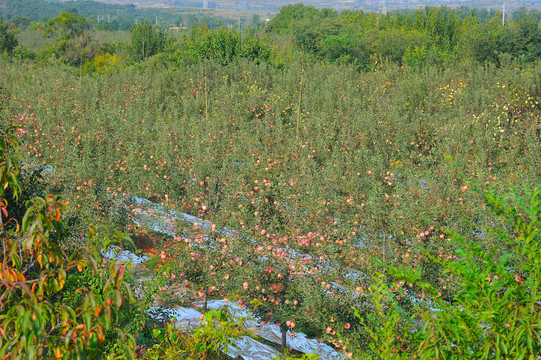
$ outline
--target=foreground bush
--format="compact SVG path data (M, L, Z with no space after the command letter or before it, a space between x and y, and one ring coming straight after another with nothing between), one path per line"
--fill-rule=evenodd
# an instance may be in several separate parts
M146 352L143 358L148 360L159 359L225 359L230 358L223 353L229 348L233 346L233 340L244 333L234 323L229 320L230 315L224 310L214 310L206 313L202 318L202 324L196 328L193 332L179 329L173 324L168 324L164 329L158 328L154 329L152 334L155 345Z
M455 255L449 259L431 256L432 261L438 263L459 285L459 290L450 302L442 299L442 290L420 280L420 273L389 268L400 281L390 286L385 285L381 276L373 283L371 296L375 310L368 318L370 336L375 341L371 347L377 358L386 359L393 358L452 359L535 359L541 352L540 332L541 326L540 306L541 302L541 188L537 187L532 190L525 188L521 196L515 192L502 196L489 192L476 191L482 195L487 207L496 218L493 223L486 226L486 236L492 240L493 246L487 251L478 244L478 236L463 236L452 232L448 232L456 246ZM416 298L415 291L419 292L422 300L414 308L412 315L407 315L402 305L404 300Z
M107 243L121 240L119 236L112 238L98 227L91 227L86 235L87 247L71 253L65 251L62 243L67 235L67 230L62 221L62 214L68 206L57 196L49 195L44 198L38 197L26 201L27 210L20 223L9 215L7 205L12 199L0 198L0 233L2 245L0 276L0 358L5 359L99 359L104 357L102 346L113 336L125 343L121 346L125 357L132 358L133 338L120 330L113 335L114 324L122 317L121 310L126 303L129 289L123 282L125 270L123 266L111 266L107 272L99 252ZM21 181L19 177L19 170L22 158L18 152L18 144L13 135L15 128L0 131L0 197L9 189L13 195L13 201L17 201L21 191ZM94 288L90 285L70 288L65 285L84 271L92 273L94 278L109 277L103 286ZM72 298L66 302L67 294Z

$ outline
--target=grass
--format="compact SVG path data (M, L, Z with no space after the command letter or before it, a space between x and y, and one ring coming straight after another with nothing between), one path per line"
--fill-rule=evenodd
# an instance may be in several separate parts
M129 43L131 35L129 31L115 31L95 30L95 39L99 44L114 43L121 42L125 43Z
M55 39L51 38L46 38L42 32L34 30L22 30L18 37L19 45L28 49L32 51L38 51L47 45L53 43Z

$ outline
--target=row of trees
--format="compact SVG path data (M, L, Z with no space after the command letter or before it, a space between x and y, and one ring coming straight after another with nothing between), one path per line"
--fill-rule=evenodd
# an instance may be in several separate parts
M323 232L297 235L293 242L269 233L262 242L258 234L248 230L248 238L224 233L213 222L204 235L195 228L189 239L173 239L179 243L167 247L162 254L173 259L167 271L180 271L192 284L201 286L205 299L209 292L226 290L224 282L243 289L240 302L250 300L258 316L269 321L282 321L282 349L286 342L286 330L300 327L306 331L320 327L319 318L327 316L327 335L363 327L364 332L338 336L338 344L348 351L348 357L363 358L370 356L360 340L368 337L372 355L381 359L391 358L408 359L412 357L427 359L454 357L478 359L495 357L524 358L539 353L539 274L541 267L539 254L541 197L540 189L523 189L523 196L514 192L505 197L478 191L500 225L487 228L487 236L499 246L484 248L475 240L446 230L455 245L454 257L432 256L427 246L418 244L421 251L455 277L458 292L450 303L442 295L442 290L424 281L421 271L382 264L396 279L397 283L386 284L382 272L376 275L367 292L364 284L353 291L344 284L344 268L332 276L336 282L320 284L322 266L329 266L324 272L334 271L332 261L316 261L330 254L329 249L314 252L308 247L325 242ZM88 235L89 245L77 251L66 250L66 230L62 221L64 204L54 196L29 199L23 218L9 218L30 183L19 179L20 156L12 128L3 133L2 171L8 198L14 196L11 205L3 197L3 243L9 251L4 251L1 278L3 320L0 324L0 351L5 358L103 358L103 344L120 344L127 336L123 356L131 357L136 340L119 327L128 315L122 289L129 289L123 281L125 268L112 265L108 282L99 279L108 273L98 269L102 261L99 253L110 240L106 233L92 227ZM226 209L218 183L225 185L220 179L206 184L218 190L209 192L204 183L196 194L210 200L199 207L200 216L224 222L220 210ZM224 313L209 312L204 327L194 334L210 344L214 353L221 348L215 337L239 334L226 322L222 323L222 331L210 326L215 316L225 322ZM354 312L346 319L345 330L338 328L345 307L353 305ZM166 338L176 347L183 337L171 332ZM412 302L416 290L422 291L423 303ZM163 349L156 347L150 353L159 354ZM287 228L293 224L294 220L282 222ZM356 278L354 283L361 284L367 281ZM299 224L290 229L298 234ZM174 353L181 354L183 349L173 349ZM306 254L293 253L297 248ZM70 292L77 285L77 294Z
M509 58L530 62L538 58L541 53L541 30L535 14L523 11L521 15L503 26L496 11L493 17L480 19L472 12L466 18L458 11L443 7L407 12L380 14L348 11L340 14L330 9L317 9L300 5L290 5L283 8L263 30L268 35L264 39L255 32L261 23L255 20L251 31L245 36L233 29L209 30L195 28L178 41L168 37L163 29L146 21L132 27L130 44L100 44L95 40L93 28L96 24L80 15L65 12L48 21L43 28L44 35L54 38L54 42L43 49L36 55L43 60L49 60L52 55L79 66L88 62L87 69L94 69L92 62L95 56L112 55L124 58L126 63L136 63L160 53L157 63L167 66L177 66L207 58L223 58L225 63L235 58L245 58L278 66L282 66L300 55L306 60L353 64L360 70L366 70L390 61L402 65L416 66L430 63L441 64L446 61L468 56L480 62L499 64ZM3 27L3 49L13 52L17 45L13 42L14 30ZM19 52L19 57L35 58L36 54L29 53L22 48Z
M158 20L159 24L167 27L176 26L193 26L204 24L212 28L217 28L221 26L234 25L238 20L222 16L215 13L194 11L193 7L200 8L202 3L183 1L179 8L136 7L132 4L112 4L96 1L67 1L25 0L3 0L3 6L0 10L0 16L22 29L26 28L32 24L38 22L45 23L59 13L64 12L80 15L93 20L97 29L115 31L119 30L124 31L129 30L133 24L147 19Z
M132 27L131 32L131 38L129 43L99 44L96 40L92 21L80 15L63 12L48 21L41 29L43 36L53 40L36 54L29 52L23 48L18 48L17 29L4 21L0 22L0 49L8 55L48 61L53 57L66 63L80 67L87 71L100 71L104 59L113 59L116 64L120 59L131 64L138 63L150 57L160 54L164 59L162 63L183 65L188 62L192 63L205 59L211 59L221 58L226 63L238 58L244 58L260 62L269 62L272 54L271 46L253 35L242 35L239 31L222 29L215 31L210 30L206 27L194 28L189 35L178 44L166 34L163 28L154 25L149 21L144 21Z
M373 338L351 309L355 305L366 322L372 312L367 291L371 277L384 269L383 265L417 269L421 280L440 291L443 300L452 301L460 290L460 281L430 258L454 260L456 243L443 229L451 228L464 235L476 234L486 224L501 224L483 209L484 200L470 190L459 176L462 171L477 184L492 184L502 190L515 183L537 184L539 176L539 72L536 64L512 63L498 67L484 66L472 60L443 69L435 65L422 69L389 66L361 74L354 67L322 62L309 67L301 61L282 69L243 59L227 63L212 58L186 66L185 71L156 67L151 62L110 72L107 76L78 74L69 66L54 64L41 67L4 62L1 75L4 80L2 116L25 130L18 133L29 161L54 165L53 182L63 190L76 217L119 222L111 198L122 192L146 197L212 222L215 227L193 229L154 246L170 261L170 282L185 279L191 283L196 297L219 291L254 307L263 320L278 323L285 329L305 331L338 342L338 332L366 353ZM473 238L483 251L491 252L494 239L486 235ZM420 300L427 297L422 287L411 282L411 295ZM444 158L450 154L457 160L458 170ZM225 227L238 232L227 235L220 231ZM404 311L413 309L402 299ZM80 232L86 226L74 223Z
M346 11L340 14L329 9L319 10L301 5L290 5L283 8L271 21L264 30L268 33L291 36L296 46L313 54L319 58L356 64L365 67L369 64L370 56L374 55L381 60L389 60L400 63L411 62L412 52L422 50L429 53L429 60L438 62L451 56L463 56L468 54L480 61L498 63L500 54L508 54L513 57L521 58L525 61L531 61L539 56L540 42L539 37L541 33L539 21L533 13L523 12L506 26L502 26L500 13L496 12L491 17L479 19L473 11L465 18L461 12L444 7L428 7L423 10L403 12L392 12L384 15L372 13Z

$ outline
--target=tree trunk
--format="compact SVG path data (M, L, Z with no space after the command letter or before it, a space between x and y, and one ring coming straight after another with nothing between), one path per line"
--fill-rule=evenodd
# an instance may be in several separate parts
M287 345L287 326L284 325L286 324L281 324L280 329L281 327L281 352L284 353Z

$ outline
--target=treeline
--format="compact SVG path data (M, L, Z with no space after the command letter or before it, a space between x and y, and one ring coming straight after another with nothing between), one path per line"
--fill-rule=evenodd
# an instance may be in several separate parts
M280 13L273 18L265 28L266 33L285 35L289 36L295 46L308 52L317 58L335 62L353 63L361 68L366 68L374 58L381 62L390 61L400 64L421 65L427 62L440 63L449 58L471 56L481 62L491 62L498 63L504 54L527 61L537 59L541 54L541 31L536 13L523 11L514 14L513 19L503 26L501 16L498 12L455 10L444 7L428 7L423 10L395 12L384 14L346 11L340 14L330 9L319 10L301 5L290 5L281 9Z
M248 27L242 33L234 29L208 31L209 26L196 27L180 36L167 35L163 27L153 26L149 20L130 25L132 36L130 44L123 43L99 42L95 40L95 32L101 25L76 13L64 12L46 22L33 24L31 28L54 40L37 53L29 51L23 47L3 46L1 50L10 53L16 50L18 59L36 59L47 62L53 53L56 58L72 64L87 64L86 69L94 69L93 60L98 55L98 63L105 57L117 56L116 62L128 65L139 62L151 56L160 55L153 61L164 66L182 66L185 62L205 58L223 58L224 64L236 58L246 58L280 67L292 63L292 59L303 59L306 63L319 61L353 65L359 70L369 70L392 63L401 66L413 67L434 64L441 66L448 62L459 61L467 57L479 62L497 64L517 60L523 63L534 61L541 56L541 29L535 12L518 11L504 25L498 12L449 9L445 7L428 7L423 10L394 12L385 14L346 11L340 14L330 9L318 9L299 4L286 6L266 25L255 16ZM80 28L75 34L69 28L73 26Z
M422 305L434 297L452 305L465 284L440 263L475 256L456 252L459 238L445 231L450 228L475 242L478 261L491 261L502 266L465 274L485 278L512 268L505 280L517 290L510 305L507 294L500 290L502 311L515 308L513 333L520 334L520 322L533 319L523 304L536 306L539 296L527 292L531 282L521 281L529 272L508 242L525 234L518 229L511 239L483 231L484 226L501 226L502 232L515 225L489 213L486 202L462 177L483 188L493 186L501 193L516 184L537 185L540 177L540 77L538 64L480 64L471 59L445 69L435 65L414 69L389 66L362 73L352 66L323 62L308 66L302 62L283 68L239 58L224 65L221 59L205 59L170 69L154 63L155 57L136 66L120 67L103 76L97 72L84 74L71 65L4 63L0 70L2 81L2 119L22 129L18 134L26 162L52 166L49 186L69 200L73 247L84 247L80 240L89 220L113 222L118 228L129 229L128 216L119 215L116 200L122 193L138 195L191 214L238 232L228 238L202 228L179 231L178 238L165 237L152 243L153 250L165 257L159 273L166 272L166 286L187 279L194 299L216 293L254 305L262 320L282 324L282 330L302 331L340 344L337 332L350 343L341 343L359 359L380 354L370 344L384 342L404 353L404 359L420 353L419 343L426 340L432 348L442 345L430 342L438 336L412 340L407 321L387 322L386 314L404 321L421 317L417 307L400 294L405 288ZM386 270L382 264L417 271L416 278L394 278L388 273L382 286L374 282L371 277ZM509 316L498 313L490 327L503 336ZM386 302L390 295L398 303L375 314L374 301ZM374 340L369 330L385 329L400 336L378 335L380 340ZM469 347L484 335L473 334L463 343ZM527 338L518 339L518 348L525 349ZM471 320L489 321L480 316L472 315ZM536 207L535 200L519 200ZM452 155L456 167L445 158ZM535 213L521 210L514 215ZM521 333L535 336L536 330ZM303 256L289 257L289 251ZM539 226L524 227L529 231Z
M129 30L134 23L150 19L165 27L180 26L196 26L200 24L206 25L210 28L217 28L235 24L237 20L205 13L195 12L188 7L196 5L192 2L183 2L179 5L186 7L177 9L149 8L136 8L133 4L125 5L110 4L88 0L89 1L74 1L52 2L41 0L1 0L0 5L0 16L11 23L15 24L20 28L26 28L37 21L43 23L63 12L79 14L95 21L94 28L108 30Z

